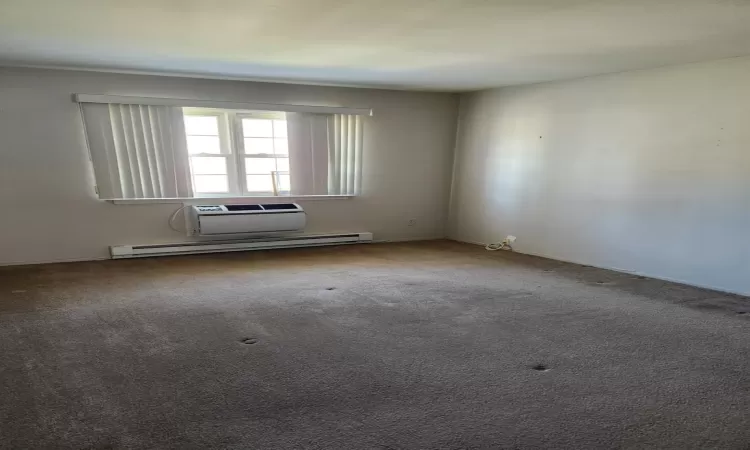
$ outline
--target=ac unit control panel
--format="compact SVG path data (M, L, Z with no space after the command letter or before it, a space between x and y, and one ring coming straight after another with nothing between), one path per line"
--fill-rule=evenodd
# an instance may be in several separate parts
M224 211L223 207L221 205L217 205L215 206L195 206L195 208L199 213L210 212L220 212Z

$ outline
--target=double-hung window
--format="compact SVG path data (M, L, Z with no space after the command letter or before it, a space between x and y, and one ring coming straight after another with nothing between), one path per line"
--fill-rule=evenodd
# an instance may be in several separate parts
M244 193L251 195L271 192L275 195L288 195L291 191L289 155L288 126L285 114L279 113L275 115L265 114L238 114L235 123L239 125L239 133L242 137L238 146L241 151L242 174L244 179Z
M245 195L257 196L270 195L289 195L291 191L289 160L288 126L285 114L281 112L257 113L184 108L184 121L188 152L190 156L191 178L194 193L198 196Z
M184 123L191 172L191 180L194 193L207 195L237 193L237 183L236 158L232 146L228 121L225 114L218 112L198 112L192 113L185 110Z
M361 180L363 133L363 120L360 114L336 114L337 107L297 107L287 111L258 110L237 108L210 108L179 104L180 100L164 99L165 105L154 104L156 99L148 99L148 104L141 104L124 97L115 97L119 102L107 102L98 98L107 96L83 96L96 98L90 101L78 99L81 107L100 198L113 199L265 196L358 195Z

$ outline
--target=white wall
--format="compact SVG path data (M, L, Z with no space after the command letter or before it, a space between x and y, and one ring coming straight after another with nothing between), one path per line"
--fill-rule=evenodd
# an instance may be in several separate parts
M105 258L110 245L176 242L187 239L167 227L167 218L176 205L114 205L98 200L92 189L94 182L87 154L78 106L70 100L73 93L115 94L279 103L324 104L374 108L375 116L367 119L365 133L363 195L355 199L300 202L308 212L309 232L372 231L378 240L396 240L440 238L445 236L458 99L455 95L447 94L323 87L81 72L10 68L0 68L0 265ZM416 219L416 226L408 227L409 219Z
M517 251L599 266L635 271L653 276L750 294L750 57L727 60L474 93L462 96L449 233L458 240L488 243L500 240L509 233L518 236Z

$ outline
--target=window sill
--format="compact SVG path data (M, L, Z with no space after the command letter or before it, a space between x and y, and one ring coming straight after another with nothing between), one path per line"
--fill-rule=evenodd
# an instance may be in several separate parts
M341 200L354 198L350 195L304 195L302 196L280 196L274 197L270 196L256 197L201 197L179 198L155 198L133 199L111 199L103 200L118 205L168 204L226 204L249 203L260 203L258 204L268 203L331 200Z

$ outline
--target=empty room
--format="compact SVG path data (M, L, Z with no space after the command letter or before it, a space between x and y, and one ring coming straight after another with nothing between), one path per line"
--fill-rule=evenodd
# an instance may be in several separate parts
M748 449L750 442L750 0L227 0L212 2L160 0L0 0L0 449L376 449L380 450L579 449Z

